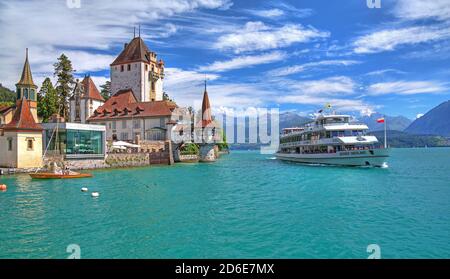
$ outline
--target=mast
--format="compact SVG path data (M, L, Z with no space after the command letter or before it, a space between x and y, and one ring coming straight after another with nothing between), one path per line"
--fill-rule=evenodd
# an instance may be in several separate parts
M384 114L384 148L386 149L388 148L387 139L387 126L386 117Z

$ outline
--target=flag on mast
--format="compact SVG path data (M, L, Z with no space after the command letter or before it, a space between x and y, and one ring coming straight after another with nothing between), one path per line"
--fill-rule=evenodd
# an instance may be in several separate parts
M377 119L377 123L385 123L385 119L383 116L382 118L379 118Z

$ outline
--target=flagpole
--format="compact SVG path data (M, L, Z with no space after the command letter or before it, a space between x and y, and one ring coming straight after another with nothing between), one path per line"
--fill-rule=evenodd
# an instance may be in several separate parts
M384 147L386 150L388 146L387 143L387 127L386 116L384 116Z

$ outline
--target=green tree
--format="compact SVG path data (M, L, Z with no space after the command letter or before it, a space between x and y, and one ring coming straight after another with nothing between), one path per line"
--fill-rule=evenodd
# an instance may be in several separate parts
M221 151L228 150L229 148L226 137L225 133L222 130L222 142L218 144L219 151Z
M4 88L0 82L0 102L5 103L14 103L16 100L16 93L11 90L5 87Z
M181 152L182 155L198 155L199 153L199 148L197 144L193 143L187 143L182 147Z
M58 58L58 62L54 64L55 71L54 76L58 78L57 82L56 91L58 95L59 99L59 104L61 107L61 115L68 121L69 113L69 99L75 83L74 77L73 75L75 71L72 66L72 64L68 57L64 54L60 54L62 55Z
M38 98L38 115L43 118L43 121L46 122L53 114L57 113L59 114L58 107L59 109L59 100L57 92L48 76L44 81L39 92L37 96Z
M111 83L110 81L106 81L106 83L100 86L101 90L101 92L100 92L102 96L105 100L105 101L109 99L111 96Z

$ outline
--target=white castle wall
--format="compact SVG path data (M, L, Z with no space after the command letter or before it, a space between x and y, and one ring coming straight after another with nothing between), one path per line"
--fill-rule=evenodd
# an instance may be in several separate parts
M131 68L128 72L128 64L124 64L124 72L121 71L121 65L111 66L111 90L114 95L119 90L132 89L134 94L139 101L145 101L145 96L142 96L142 92L144 91L142 78L141 63L131 63Z
M141 62L137 63L131 63L131 68L128 72L128 64L124 64L124 72L121 71L121 65L111 66L111 90L113 94L120 90L132 89L138 101L143 102L147 102L151 101L150 97L151 91L151 82L149 76L151 69L151 65ZM156 95L155 101L159 101L163 99L163 80L160 78L155 84L155 91ZM145 69L147 64L147 70ZM156 72L158 70L155 68Z

